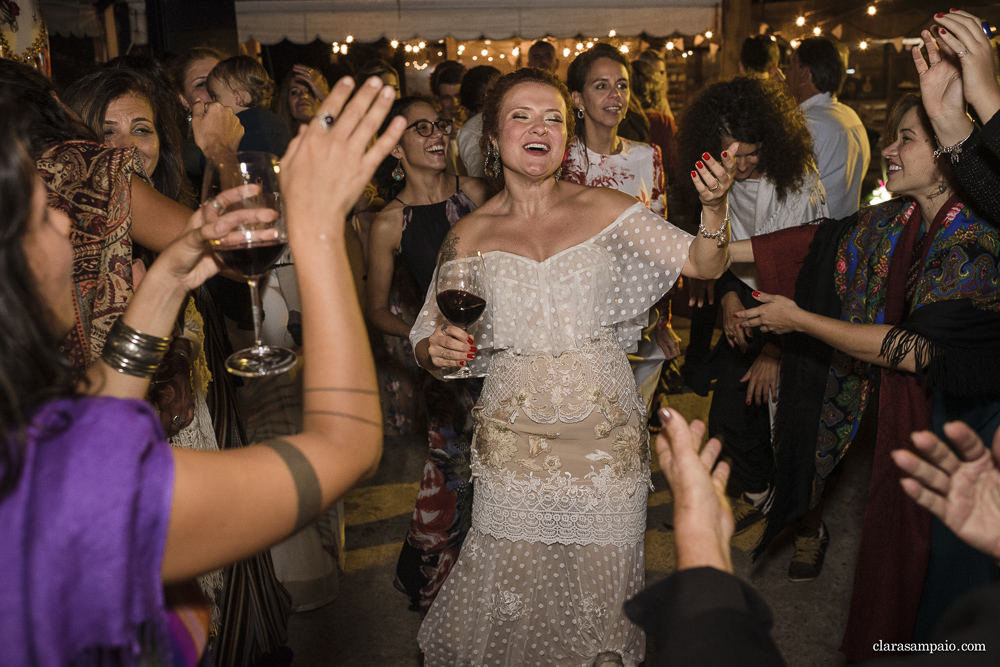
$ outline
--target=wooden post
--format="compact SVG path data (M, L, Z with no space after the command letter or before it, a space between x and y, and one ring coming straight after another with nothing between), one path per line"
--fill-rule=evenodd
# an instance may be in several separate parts
M722 0L721 22L722 26L721 55L720 71L722 80L730 80L739 73L739 55L743 42L751 33L751 5L750 0Z

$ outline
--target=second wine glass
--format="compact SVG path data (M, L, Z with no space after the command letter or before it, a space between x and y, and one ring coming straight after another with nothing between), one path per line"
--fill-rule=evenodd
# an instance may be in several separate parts
M278 159L273 154L260 152L239 152L225 159L207 164L202 194L203 202L215 205L214 198L220 191L243 185L255 184L260 188L256 194L228 207L228 210L246 208L272 208L278 213L273 221L240 225L212 246L219 261L246 281L249 287L254 331L254 345L234 353L225 361L228 372L244 377L257 377L282 373L291 369L297 362L297 355L287 348L267 345L262 341L262 316L258 282L284 253L288 245L284 211L280 193Z

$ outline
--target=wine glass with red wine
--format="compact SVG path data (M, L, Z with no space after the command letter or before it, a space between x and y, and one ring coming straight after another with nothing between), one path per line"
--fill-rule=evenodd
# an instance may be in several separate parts
M272 222L257 222L238 226L223 238L213 243L213 251L220 262L244 279L249 286L254 328L254 346L233 353L226 361L226 368L230 373L244 377L257 377L284 373L296 365L297 357L293 351L282 347L266 345L262 339L262 316L258 282L288 249L284 210L280 195L278 158L270 153L258 152L238 152L218 161L209 162L206 166L202 195L203 202L210 202L219 192L242 185L255 184L259 186L258 193L231 205L226 210L254 208L271 208L279 213Z
M480 318L484 312L487 304L487 290L486 273L482 257L478 252L476 255L455 259L447 259L439 256L435 289L436 301L441 312L451 324L466 330ZM485 373L472 371L466 364L456 371L442 376L448 379L462 379L482 377Z

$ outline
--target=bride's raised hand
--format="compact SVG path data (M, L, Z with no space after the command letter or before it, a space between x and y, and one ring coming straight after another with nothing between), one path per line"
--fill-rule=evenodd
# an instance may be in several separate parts
M958 59L961 68L965 97L973 106L983 123L987 122L1000 108L1000 83L998 83L992 43L986 34L978 17L961 10L954 10L948 13L937 14L934 18L939 25L937 35L943 50L946 46Z
M739 146L739 142L735 142L720 155L721 161L717 161L708 153L704 153L699 161L695 165L695 170L691 172L691 176L703 207L716 208L725 203L725 197L733 183L736 169L735 156Z

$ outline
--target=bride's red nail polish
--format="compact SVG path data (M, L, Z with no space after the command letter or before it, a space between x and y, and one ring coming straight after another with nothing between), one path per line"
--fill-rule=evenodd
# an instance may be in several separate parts
M697 176L698 176L696 171L691 171L691 177L693 178L697 178Z
M473 344L474 341L473 338L469 337L468 340L468 342L470 345Z
M704 164L700 161L698 161L697 163L696 161L696 166L698 169L702 169L704 168Z
M478 351L478 348L474 346L470 348L470 350L473 354L474 353Z
M740 329L743 329L744 327L744 325L742 324L740 324L738 325Z
M726 158L728 157L728 153L727 151L723 151L721 155L722 158Z
M466 362L464 361L460 361L459 364L461 366L465 366L466 364Z
M733 316L736 320L737 319L739 318L738 314L735 314L734 312Z
M470 353L466 355L468 359L473 359L475 355Z
M943 28L939 28L938 31L941 34L947 34L947 31Z
M703 152L702 158L703 160L708 161L712 158L711 157L706 151L704 154Z
M937 13L936 15L935 13L935 18L940 18L944 16L944 13Z

